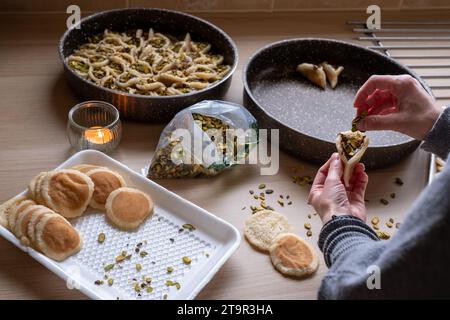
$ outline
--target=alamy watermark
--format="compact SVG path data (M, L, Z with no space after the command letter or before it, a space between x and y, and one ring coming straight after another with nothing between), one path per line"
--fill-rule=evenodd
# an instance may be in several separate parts
M176 165L184 165L199 164L205 167L213 165L241 164L260 165L260 175L274 175L278 173L279 167L279 129L274 129L270 130L270 144L268 141L268 129L228 129L224 131L213 129L206 130L201 134L195 136L191 130L179 128L171 132L167 141L168 144L175 142L170 154L170 161Z
M366 271L369 275L366 281L367 288L370 290L378 289L377 290L381 289L381 271L379 267L375 265L370 265L366 270Z

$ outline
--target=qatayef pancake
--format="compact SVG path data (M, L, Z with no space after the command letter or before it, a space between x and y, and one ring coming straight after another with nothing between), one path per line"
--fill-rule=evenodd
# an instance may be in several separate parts
M29 245L30 245L36 248L37 247L36 242L35 232L35 228L37 224L45 215L56 214L55 212L50 209L47 210L49 211L39 211L39 210L32 213L31 217L28 223L26 236L30 243Z
M285 233L279 235L274 241L270 248L270 255L272 263L279 272L286 275L299 278L308 276L314 273L318 269L319 263L319 259L315 249L306 241L294 234L290 233Z
M313 83L325 90L326 87L326 75L324 71L322 66L320 66L313 64L305 63L303 63L298 65L296 70L299 72L309 80Z
M262 251L268 252L275 238L280 234L290 232L292 228L287 219L283 214L270 210L261 210L252 215L245 221L244 234L247 240L256 248Z
M152 214L154 205L153 202L149 196L143 192L132 188L123 187L115 190L109 195L105 205L106 211L106 215L113 224L123 229L136 229L146 218Z
M30 245L30 241L27 234L28 225L33 214L38 213L45 213L51 211L47 207L40 205L30 205L27 209L23 211L17 216L15 228L13 232L18 239L25 245Z
M41 172L32 179L29 184L28 188L28 192L31 198L36 202L42 204L44 204L41 197L40 190L40 186L42 183L43 179L47 174L47 172Z
M61 261L76 253L81 249L82 243L81 237L75 228L72 227L68 221L58 214L51 214L49 215L44 215L36 225L35 228L35 242L36 248L48 257L57 261Z
M9 228L8 221L8 216L11 209L11 208L15 206L21 202L27 199L27 197L25 196L17 196L19 197L14 197L0 205L0 225L6 228Z
M33 205L37 205L35 201L26 199L12 206L9 212L8 217L8 222L9 230L12 232L15 228L17 217L22 211L26 210L29 206Z
M67 218L77 217L83 214L83 213L91 201L94 189L94 185L91 179L86 175L77 170L66 169L62 170L57 170L49 172L44 179L41 186L41 196L46 205L58 213Z
M368 147L369 143L369 139L362 132L358 131L346 131L338 134L337 138L336 143L337 150L344 165L344 174L343 178L345 186L349 187L351 178L355 167L357 163L359 163L361 159Z
M90 202L90 206L97 209L104 210L105 208L106 201L111 192L119 188L126 186L125 180L117 173L105 168L99 168L88 171L87 174L94 184L94 191Z
M91 170L95 169L102 168L102 167L94 165L84 164L80 164L82 165L76 165L69 169L71 169L79 171L83 173L86 173Z

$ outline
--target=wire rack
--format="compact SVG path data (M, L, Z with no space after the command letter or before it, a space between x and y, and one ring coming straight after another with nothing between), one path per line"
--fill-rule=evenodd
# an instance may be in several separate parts
M376 30L368 29L364 21L348 21L347 24L352 27L356 36L355 39L366 43L368 48L382 52L388 56L406 65L418 73L428 84L432 90L437 100L441 101L445 104L450 102L450 21L383 21L381 29Z
M444 105L450 104L450 21L383 21L381 29L375 30L369 29L364 21L348 21L347 24L352 27L355 34L355 40L365 43L367 47L373 50L379 51L392 58L408 66L420 75L427 83L431 89L437 101ZM436 172L436 157L431 154L429 165L429 175L428 180L430 184Z

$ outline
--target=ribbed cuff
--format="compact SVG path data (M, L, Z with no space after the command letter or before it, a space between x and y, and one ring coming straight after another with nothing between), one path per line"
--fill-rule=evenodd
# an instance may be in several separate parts
M439 156L444 159L446 159L450 151L450 108L446 107L430 131L425 138L423 143L422 148L427 151L435 154Z
M330 267L337 258L354 247L370 241L379 241L379 239L375 232L360 219L350 215L344 215L340 216L333 216L333 218L324 225L319 236L318 245L324 255L324 259L327 266Z

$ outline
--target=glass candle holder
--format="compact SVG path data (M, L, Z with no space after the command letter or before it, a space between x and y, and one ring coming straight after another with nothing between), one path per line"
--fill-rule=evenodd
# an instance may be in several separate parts
M122 135L122 129L118 110L111 104L101 101L87 101L76 105L69 111L68 117L67 132L69 141L73 148L78 151L88 149L97 150L106 153L113 151L119 143Z

